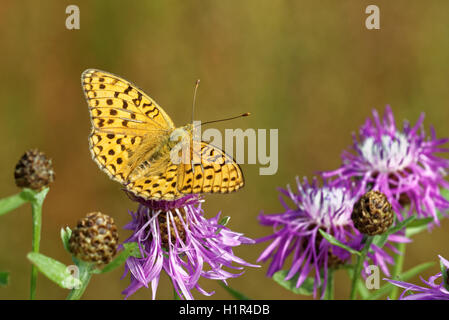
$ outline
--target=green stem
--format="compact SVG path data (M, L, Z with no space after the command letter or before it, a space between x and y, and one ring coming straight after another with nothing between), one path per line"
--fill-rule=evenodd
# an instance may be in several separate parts
M0 199L0 216L9 212L19 207L29 201L23 196L23 192L16 194L3 199Z
M351 288L350 299L353 300L356 298L357 288L357 283L361 273L363 265L363 263L369 250L374 238L373 236L367 236L365 235L363 239L365 243L360 255L357 257L357 261L353 271L352 287Z
M41 236L42 214L42 206L45 198L50 188L45 188L40 191L36 191L29 189L23 189L21 195L31 203L32 211L33 230L32 235L32 252L39 253L40 242ZM37 267L33 263L31 271L30 295L30 299L33 300L36 298L36 286L38 271Z
M174 297L173 300L181 300L175 289L173 288Z
M227 285L222 281L218 281L219 285L225 289L229 294L237 300L251 300L251 299L242 293L234 289Z
M406 247L406 243L398 243L397 246L398 254L396 254L395 259L395 263L392 275L393 280L400 280L399 277L401 275L404 263L405 253ZM390 295L390 299L395 300L399 297L399 291L400 287L394 286L393 290L392 290Z
M33 232L32 245L32 252L39 253L41 235L42 215L42 203L39 203L39 201L32 201L31 205L32 207ZM36 286L38 271L37 267L33 263L31 273L30 297L31 300L34 300L36 296Z
M93 266L89 263L81 261L79 261L78 265L80 274L79 275L79 279L81 283L81 285L77 288L72 289L68 295L66 299L67 300L78 300L81 298L85 291L87 287L92 276Z
M331 268L328 268L327 282L326 291L324 298L326 300L333 300L334 298L334 275L335 269Z

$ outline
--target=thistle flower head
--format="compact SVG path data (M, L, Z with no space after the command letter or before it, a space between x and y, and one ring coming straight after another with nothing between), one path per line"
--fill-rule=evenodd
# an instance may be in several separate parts
M330 267L334 268L350 261L350 252L332 244L322 237L320 229L331 235L342 243L356 250L361 250L363 236L354 227L351 216L355 202L358 198L351 184L342 182L338 185L330 185L325 181L321 187L316 178L310 184L305 178L302 183L297 179L297 188L294 192L290 188L286 190L280 189L281 193L289 198L293 203L293 207L288 206L282 198L280 199L284 209L283 213L266 215L260 213L259 220L262 225L273 227L273 234L256 240L258 242L272 241L261 254L258 260L264 262L271 259L267 274L271 278L275 272L282 270L288 257L292 254L292 262L285 280L289 280L298 275L296 287L300 287L311 272L314 278L314 294L320 286L324 295L327 281L327 271ZM389 274L387 263L393 263L393 259L381 248L372 245L373 252L367 255L375 264L380 266L385 273ZM404 237L396 236L389 236L387 241L398 242L403 242L407 241ZM386 247L392 248L391 244L387 242ZM324 273L324 279L320 278Z
M29 188L38 191L47 186L54 181L55 174L54 173L51 159L48 159L45 154L37 149L30 149L24 154L18 162L15 168L14 175L16 185L21 188Z
M395 285L404 289L405 289L399 298L401 300L449 300L449 283L446 283L443 281L449 277L444 276L441 272L433 276L431 276L426 282L421 276L421 280L427 287L420 286L405 282L388 279L384 279ZM449 261L445 259L441 256L439 256L440 262L445 270L446 275L449 269Z
M414 127L405 121L402 129L397 129L391 108L387 106L382 121L375 109L373 113L373 119L367 119L365 123L360 130L359 139L354 134L352 152L345 151L342 155L343 164L340 168L334 171L322 173L324 178L335 178L334 183L351 179L358 182L361 195L370 190L377 190L385 194L391 203L395 212L403 212L406 206L410 205L408 213L410 216L414 211L420 217L432 217L438 223L437 210L444 210L449 208L449 202L440 195L440 187L448 187L449 185L444 179L449 165L449 160L438 157L436 153L449 151L439 146L449 141L449 139L437 139L435 132L431 128L431 134L428 138L423 128L424 115L422 114Z
M261 254L258 261L266 261L271 258L271 262L267 273L270 277L276 272L282 269L287 257L292 253L293 261L285 280L288 280L299 274L296 286L300 287L310 272L314 272L315 284L315 291L319 286L326 287L327 268L346 262L351 257L348 252L331 244L320 235L320 229L330 234L335 238L344 243L349 243L354 237L354 232L350 218L353 205L356 199L349 188L345 185L337 186L330 186L325 183L321 188L315 178L311 184L305 178L303 184L297 179L297 189L294 193L290 188L286 190L281 189L281 193L293 201L295 207L291 208L281 199L285 211L279 214L265 215L259 215L259 220L262 225L271 226L275 229L273 234L256 241L260 242L272 240L271 244ZM324 283L321 283L320 269L324 269Z
M100 212L93 212L86 215L86 217L80 220L77 225L73 230L69 243L71 253L76 257L81 260L94 263L99 266L109 263L116 254L118 243L118 237L117 228L114 222L113 218Z
M224 267L238 270L242 270L244 266L255 266L234 255L232 248L243 244L251 244L255 242L239 233L232 231L219 223L220 214L208 220L204 217L200 199L196 196L188 196L175 201L147 201L143 199L134 199L140 203L137 212L130 212L132 220L125 228L134 232L125 242L138 242L141 252L141 258L131 257L127 259L124 276L130 272L131 282L129 286L123 293L128 297L140 288L151 285L153 297L155 300L160 275L163 270L168 274L179 297L183 299L194 299L191 290L195 288L204 295L210 295L214 292L207 292L197 284L200 277L217 280L224 280L240 276L244 272L234 273L226 271Z

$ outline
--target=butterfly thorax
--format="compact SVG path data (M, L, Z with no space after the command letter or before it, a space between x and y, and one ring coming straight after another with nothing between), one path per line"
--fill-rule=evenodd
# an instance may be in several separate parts
M130 159L129 163L130 167L128 181L133 181L144 176L156 175L165 171L170 158L173 156L171 152L178 152L181 157L183 149L185 154L189 154L185 152L186 148L189 148L192 135L192 125L190 124L179 128L167 130L164 134L159 134L157 138L153 135L149 134L143 138L141 143L135 153Z

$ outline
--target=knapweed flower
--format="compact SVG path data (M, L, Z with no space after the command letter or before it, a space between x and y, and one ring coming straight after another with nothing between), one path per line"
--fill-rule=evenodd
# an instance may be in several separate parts
M133 198L140 202L137 212L130 212L133 220L124 227L134 232L125 242L135 242L139 243L141 258L131 257L127 259L124 276L130 272L131 282L129 286L123 293L128 297L141 287L147 287L150 283L152 290L152 296L155 300L160 275L163 270L167 273L171 280L178 296L183 299L193 299L191 291L194 288L204 295L211 295L215 292L207 292L197 284L200 277L216 280L223 280L226 284L226 279L240 276L244 272L234 273L226 271L223 267L240 270L245 266L257 267L234 255L232 248L244 244L251 244L255 241L235 232L220 224L220 213L210 220L204 217L200 199L196 196L187 196L175 201L145 201L140 198ZM237 267L232 263L241 265Z
M397 286L405 289L399 298L401 300L449 300L449 283L444 283L444 278L447 281L448 276L443 276L441 272L431 277L426 281L421 277L422 282L428 287L424 287L405 282L388 279L384 279ZM449 269L449 261L440 256L439 257L441 262L445 269L446 275L448 275ZM441 277L440 284L435 282Z
M257 242L272 241L261 254L258 260L264 262L271 259L267 274L270 278L278 271L282 270L288 257L292 254L292 261L285 280L298 276L296 287L300 287L311 272L314 278L314 296L320 287L324 296L327 280L327 271L330 267L334 268L351 261L350 253L344 249L333 245L323 238L319 231L320 229L331 235L344 244L356 250L361 250L363 235L356 230L351 219L354 204L359 199L350 184L330 185L326 182L321 187L316 178L310 184L305 178L302 184L297 178L297 189L294 193L289 186L286 190L280 189L281 193L293 202L293 207L288 206L282 197L280 199L285 211L278 214L259 214L259 220L262 225L272 226L274 230L273 234L256 240ZM368 257L387 274L390 274L386 265L394 262L384 249L373 245ZM407 240L397 236L391 237L387 241L398 242L402 242ZM387 242L386 247L394 247Z
M449 149L439 147L448 141L449 139L436 139L435 129L431 128L431 135L427 138L423 126L424 114L422 114L417 122L413 127L405 120L402 130L397 129L391 108L387 106L383 119L381 120L376 110L373 110L373 119L368 118L360 130L359 139L354 133L352 151L344 151L342 155L342 166L337 170L323 173L324 178L335 178L334 183L350 179L358 182L360 195L370 190L378 190L387 196L395 212L401 213L407 205L410 205L408 212L409 216L416 211L418 217L433 217L438 224L437 210L444 210L449 208L449 203L440 193L440 187L448 188L449 184L443 179L449 166L449 160L438 157L435 153L442 152L448 152Z

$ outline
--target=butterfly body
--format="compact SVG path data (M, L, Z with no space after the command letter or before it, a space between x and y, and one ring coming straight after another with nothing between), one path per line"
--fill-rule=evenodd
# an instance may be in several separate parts
M110 178L123 184L128 191L144 199L159 200L175 200L191 193L226 193L238 190L244 185L243 173L237 163L220 149L201 141L193 142L193 124L176 128L170 118L161 107L141 90L129 82L115 75L100 70L88 69L82 75L82 85L89 108L92 125L89 141L92 158Z

